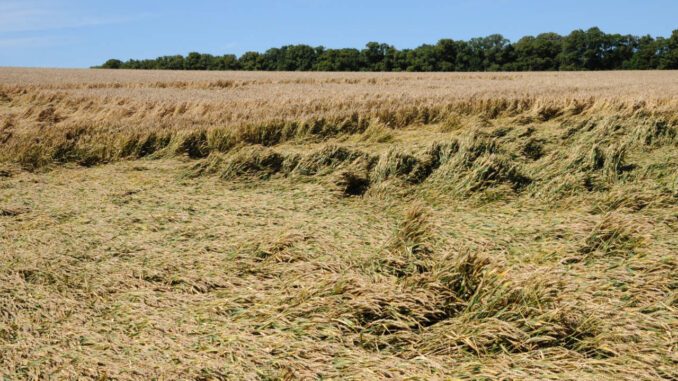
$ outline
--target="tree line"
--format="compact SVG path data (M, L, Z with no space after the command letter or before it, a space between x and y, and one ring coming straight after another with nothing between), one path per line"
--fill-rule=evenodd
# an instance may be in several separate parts
M111 59L96 68L124 69L214 70L287 71L408 71L419 72L442 71L545 71L568 70L623 70L678 69L678 30L674 30L669 38L660 37L607 34L596 27L585 30L575 30L565 37L555 33L544 33L537 36L527 36L513 43L498 33L465 41L448 39L441 39L435 45L424 44L414 49L398 49L386 43L370 42L361 50L353 48L331 49L301 44L272 48L263 53L247 52L239 57L232 54L217 56L192 52L186 56L178 55L139 60L133 59L126 61Z

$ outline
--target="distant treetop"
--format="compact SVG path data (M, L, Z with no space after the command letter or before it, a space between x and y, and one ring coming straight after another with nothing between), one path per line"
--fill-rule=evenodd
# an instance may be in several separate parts
M595 27L587 30L575 30L565 37L555 33L544 33L537 36L526 36L513 43L498 34L462 41L441 38L436 45L424 44L414 49L399 50L385 43L369 42L363 50L351 48L333 49L303 45L291 45L270 49L263 53L247 52L239 57L231 54L220 56L193 52L186 55L164 56L152 59L122 61L113 58L94 68L124 69L209 70L311 71L409 71L418 72L441 71L544 71L567 70L625 70L678 69L678 30L674 30L669 38L660 37L607 34Z

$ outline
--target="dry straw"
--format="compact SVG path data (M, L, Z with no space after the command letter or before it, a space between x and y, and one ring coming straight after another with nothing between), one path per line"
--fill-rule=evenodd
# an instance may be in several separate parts
M9 379L388 379L602 379L647 380L678 378L676 330L678 260L678 72L533 73L233 73L26 69L0 68L0 375Z

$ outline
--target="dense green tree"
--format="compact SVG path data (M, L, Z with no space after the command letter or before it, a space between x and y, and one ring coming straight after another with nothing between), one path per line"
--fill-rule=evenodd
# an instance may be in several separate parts
M328 49L306 45L289 45L270 49L263 53L247 52L238 58L234 55L215 56L191 51L186 57L180 55L164 56L153 59L120 61L112 58L99 67L117 69L225 70L344 71L528 71L564 70L678 69L678 30L674 30L670 38L613 34L606 34L596 27L585 30L575 30L565 37L554 33L544 33L537 36L525 36L513 44L499 33L466 41L457 41L450 39L441 39L434 45L424 44L414 49L399 50L385 43L370 42L361 50L351 48L339 49Z
M530 36L524 37L514 44L515 53L514 51L515 58L514 63L508 67L512 70L521 71L545 71L558 69L558 55L561 51L563 38L559 35L554 33L543 33L536 37Z
M624 63L626 69L640 70L651 69L657 69L659 58L657 54L658 49L656 40L648 35L638 38L637 39L637 48L630 60Z
M99 67L103 68L114 69L118 69L122 67L123 63L121 60L117 59L108 59L104 64Z
M387 54L393 47L384 43L370 42L366 44L366 49L361 50L361 59L363 64L360 69L367 71L390 71L393 66L392 60L386 60Z
M203 66L204 62L201 58L203 56L197 52L190 52L184 61L184 70L205 70L207 66Z
M344 49L329 49L325 50L319 55L317 63L314 66L314 70L323 71L360 71L361 56L359 50L350 48L346 48Z
M593 27L586 31L578 30L574 31L569 35L563 39L562 49L560 54L561 70L599 70L618 69L622 68L623 62L631 58L635 49L635 43L632 38L623 37L618 35L607 35L598 28Z
M312 69L313 65L317 59L316 54L316 49L313 48L307 45L291 45L283 48L282 67L280 70L307 71Z
M678 30L674 30L671 37L668 39L663 39L659 45L659 50L658 69L678 69Z
M218 58L218 69L216 70L238 70L239 68L238 61L235 55L231 54L227 54Z
M478 58L482 57L482 70L487 71L496 71L501 70L504 65L510 62L510 58L513 51L510 41L499 34L494 34L481 39L473 39L476 44L473 51L477 51Z
M260 53L256 52L246 52L240 57L238 61L239 67L245 70L254 71L259 70L263 70L264 64L264 58Z
M435 53L435 46L433 45L425 44L409 52L407 56L407 60L408 66L406 69L408 71L437 71L437 65Z
M175 70L180 70L184 69L184 57L180 55L176 55L174 56L166 56L160 57L156 59L156 66L158 69Z
M440 71L454 71L456 68L456 63L458 52L458 47L457 43L453 40L449 39L441 39L435 46L434 51L436 62L436 69Z
M559 55L560 66L560 70L575 70L584 68L584 55L587 50L586 33L580 29L571 32L569 35L564 38L561 51Z
M602 66L604 70L619 69L628 69L629 64L628 63L638 49L638 38L631 35L612 34L606 36L606 43L604 47L604 61Z

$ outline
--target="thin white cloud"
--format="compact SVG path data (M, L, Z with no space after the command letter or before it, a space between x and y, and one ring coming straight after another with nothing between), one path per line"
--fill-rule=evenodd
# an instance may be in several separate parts
M35 1L19 1L0 2L0 33L26 32L51 30L123 23L139 20L148 16L147 14L103 16L86 14L81 9L69 9L59 2Z
M15 38L0 39L0 49L5 48L29 48L44 47L65 45L69 42L67 38L52 36L47 36L43 37L37 37Z

